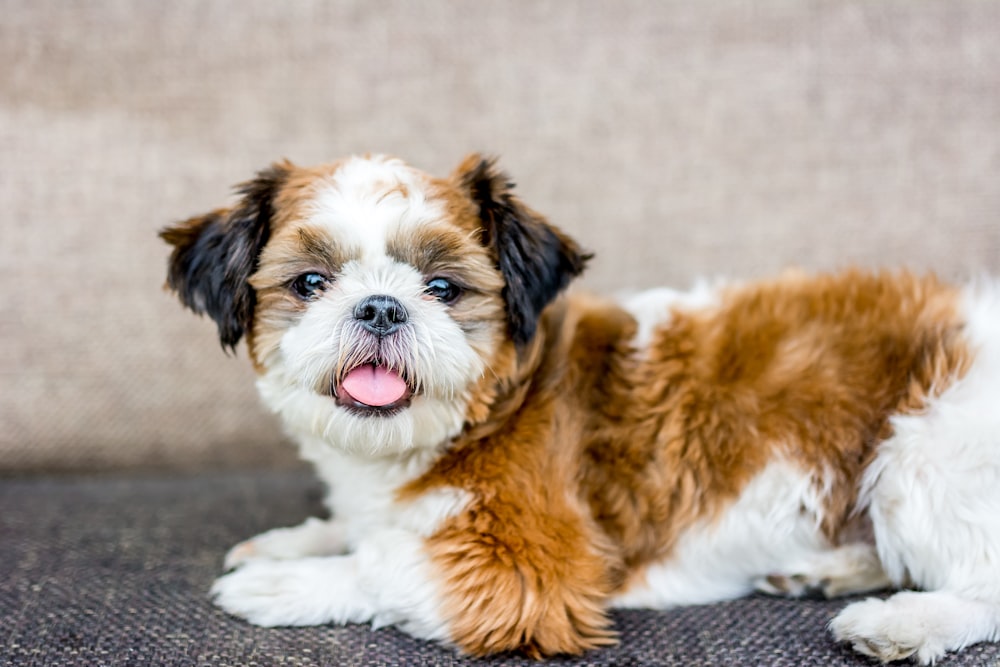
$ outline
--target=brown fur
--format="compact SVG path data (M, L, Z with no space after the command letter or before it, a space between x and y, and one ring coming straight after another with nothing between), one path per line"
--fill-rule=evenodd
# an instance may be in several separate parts
M256 367L261 371L263 358L276 350L286 329L305 309L305 304L290 294L287 286L297 275L314 270L334 277L341 266L355 256L356 249L341 246L325 232L308 224L308 207L318 182L322 183L337 169L335 164L327 169L292 169L288 184L278 194L282 216L274 222L271 241L261 255L260 269L249 279L257 294L258 304L253 330L247 336L250 353ZM504 318L502 295L503 282L492 268L494 261L473 232L476 211L468 202L453 198L449 208L454 220L465 221L464 232L449 226L430 227L389 241L388 253L399 261L408 263L426 276L445 276L466 288L461 301L451 311L452 318L466 330L473 327L492 329L498 332L489 347L477 350L483 357L492 357L491 369L508 369L513 363L513 348L507 349L501 341ZM469 417L475 422L485 419L495 394L496 375L489 375L476 392ZM378 191L383 198L404 186L397 184L384 184L385 192ZM437 186L442 192L454 190L440 181Z
M659 328L647 353L629 348L636 326L631 317L614 304L580 298L549 310L541 336L521 360L522 376L485 426L470 430L430 472L401 491L404 498L440 485L466 489L475 498L469 509L446 524L428 543L447 588L455 642L474 655L519 648L533 655L580 652L609 640L603 606L609 595L641 577L643 566L667 557L683 530L717 516L770 460L784 455L809 470L828 471L832 484L824 510L823 530L835 543L853 508L858 479L876 444L890 435L889 415L920 410L926 399L966 371L971 356L961 339L954 290L931 278L851 272L812 279L790 274L777 281L725 290L720 306L687 313L675 312L669 324Z
M963 340L955 290L930 277L851 271L814 278L792 273L773 281L725 288L714 305L675 312L654 330L648 349L632 348L639 324L617 304L582 296L562 297L540 310L587 262L578 246L511 195L509 182L489 161L473 155L449 179L427 179L426 194L444 203L447 218L389 240L386 253L428 277L444 276L466 288L448 314L463 330L489 333L476 339L487 373L467 393L466 427L425 474L398 489L398 501L408 501L441 487L465 490L472 501L427 539L426 546L441 583L453 642L475 656L516 649L537 657L579 652L614 641L605 610L611 596L642 583L644 568L669 557L684 531L715 521L769 462L782 458L813 474L825 493L821 528L833 546L849 531L859 479L879 443L891 435L891 415L913 413L967 370L973 356ZM273 210L258 268L247 278L257 304L247 344L261 373L285 332L308 306L289 293L290 282L306 271L334 275L354 254L308 222L310 201L320 186L328 187L338 164L308 170L280 162L243 189L253 201L191 220L163 233L173 246L172 285L200 313L202 296L182 261L205 226L222 224L237 209L247 229L258 210ZM244 322L216 309L224 344L236 344ZM369 183L375 196L389 196L403 185ZM244 270L251 243L234 244Z

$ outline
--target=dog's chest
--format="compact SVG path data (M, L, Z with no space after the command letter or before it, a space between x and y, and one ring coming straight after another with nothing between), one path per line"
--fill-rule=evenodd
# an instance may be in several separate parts
M461 511L468 504L468 493L453 487L441 487L427 491L414 498L397 500L397 491L408 482L418 477L430 467L435 457L430 452L417 452L406 458L366 460L336 451L330 451L320 460L314 460L317 472L329 489L325 501L334 517L346 524L348 544L355 545L366 536L385 528L402 528L423 536L432 535L445 520Z

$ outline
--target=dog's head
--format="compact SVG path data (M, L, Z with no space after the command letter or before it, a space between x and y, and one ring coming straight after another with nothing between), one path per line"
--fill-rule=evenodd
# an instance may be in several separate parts
M195 313L206 313L216 322L223 347L233 348L245 336L264 398L296 435L321 439L353 451L375 454L437 446L488 411L495 384L534 337L542 311L584 266L588 256L570 239L513 196L511 182L487 159L472 155L448 179L435 179L397 160L383 157L352 158L317 168L301 168L287 162L277 163L240 187L236 205L197 217L164 230L161 235L172 246L167 283Z

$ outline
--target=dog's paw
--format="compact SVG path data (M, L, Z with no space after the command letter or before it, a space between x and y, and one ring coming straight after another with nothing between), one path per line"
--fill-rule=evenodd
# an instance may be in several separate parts
M325 521L315 518L310 518L298 526L273 529L236 545L227 553L224 562L225 569L230 570L255 560L288 560L314 556L332 555L342 553L346 542L342 527L334 521Z
M824 580L816 580L806 575L794 575L770 574L755 581L754 586L757 591L772 595L799 598L824 597L824 587L828 582Z
M933 640L925 628L908 614L902 613L891 597L889 600L870 599L849 605L830 622L830 629L838 641L849 642L856 651L884 662L896 661L913 656L923 665L932 664L946 653L946 646Z
M866 543L852 543L830 550L819 552L789 564L787 571L772 573L755 581L755 588L761 592L792 597L820 597L831 598L843 595L875 591L889 587L891 583L884 571L874 547Z
M231 614L241 617L256 625L269 627L317 625L332 622L362 622L370 619L373 612L370 603L357 587L357 574L349 557L332 557L279 561L251 561L239 569L216 580L211 590L211 594L216 604Z

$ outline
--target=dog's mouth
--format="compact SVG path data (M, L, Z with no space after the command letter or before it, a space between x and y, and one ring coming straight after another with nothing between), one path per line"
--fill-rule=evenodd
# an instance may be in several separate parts
M394 369L377 363L368 363L356 367L344 375L338 382L334 382L331 387L334 398L338 404L360 414L369 415L390 415L409 406L414 391L401 373Z

